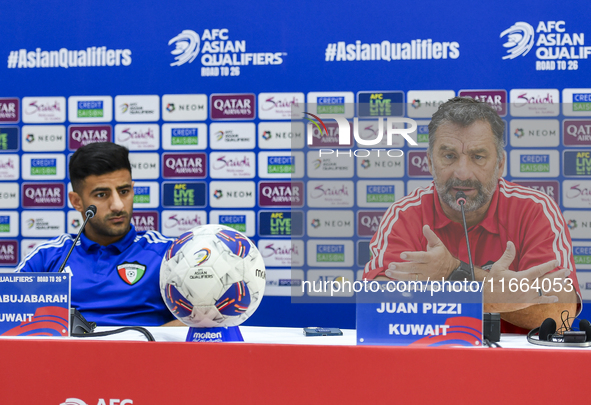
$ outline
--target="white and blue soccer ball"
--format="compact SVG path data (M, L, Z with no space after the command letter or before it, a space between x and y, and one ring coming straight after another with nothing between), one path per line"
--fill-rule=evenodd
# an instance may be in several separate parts
M176 239L163 258L160 271L160 288L163 299L170 311L181 321L191 327L207 328L239 325L252 315L258 307L263 297L266 283L265 277L266 273L262 256L254 244L246 236L228 226L211 224L194 228Z

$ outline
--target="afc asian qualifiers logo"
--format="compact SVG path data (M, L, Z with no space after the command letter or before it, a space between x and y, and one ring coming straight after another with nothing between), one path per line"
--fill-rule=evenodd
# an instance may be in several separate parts
M503 46L510 49L507 50L508 55L503 56L503 59L513 59L519 56L525 56L532 48L534 44L534 39L535 39L533 26L525 22L518 22L501 33L500 36L502 38L507 35L507 42Z
M133 400L129 399L122 399L124 400L116 399L109 399L99 398L97 405L133 405ZM76 398L67 398L64 402L59 405L89 405L84 401L80 399Z
M198 34L191 30L183 30L180 34L171 39L168 43L169 46L175 44L176 48L170 53L175 56L176 62L169 64L172 66L179 66L187 63L191 63L198 55L200 48L200 39Z
M130 285L136 284L144 275L147 267L134 260L132 263L126 262L117 266L117 270L119 275L124 282Z

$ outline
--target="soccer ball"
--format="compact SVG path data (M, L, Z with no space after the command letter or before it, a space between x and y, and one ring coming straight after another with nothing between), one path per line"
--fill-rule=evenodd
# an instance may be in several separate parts
M219 225L204 225L188 231L175 240L163 258L160 271L160 288L163 299L170 311L181 321L191 327L207 328L239 325L252 315L262 300L266 283L264 262L257 248L248 238L230 227Z

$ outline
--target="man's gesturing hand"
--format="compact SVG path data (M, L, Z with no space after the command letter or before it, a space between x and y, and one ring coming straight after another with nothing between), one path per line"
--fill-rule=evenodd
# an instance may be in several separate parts
M427 241L427 251L409 252L405 252L401 253L400 258L408 262L394 262L390 263L385 273L388 277L402 281L425 280L429 278L432 280L440 280L449 276L449 274L459 266L460 261L452 256L446 247L428 225L423 226L423 233Z
M549 292L550 295L540 295L536 289L530 286L537 284L539 288L543 288L543 275L550 279L552 288L554 288L554 283L563 284L565 279L571 272L567 269L563 269L550 274L547 274L557 267L557 261L553 260L522 271L513 271L508 269L517 254L514 244L509 241L506 249L502 256L492 267L484 282L484 301L486 305L485 312L513 312L536 304L553 303L558 302L558 297ZM510 281L513 286L518 288L509 288Z

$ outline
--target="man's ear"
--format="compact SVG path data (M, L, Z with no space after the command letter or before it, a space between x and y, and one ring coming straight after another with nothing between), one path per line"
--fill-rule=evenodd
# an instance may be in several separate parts
M72 191L68 193L68 195L70 202L74 208L78 211L82 213L84 212L84 205L81 198L77 192Z
M432 166L431 156L428 150L426 156L427 156L427 160L429 172L433 175L433 171Z
M499 163L499 178L501 178L503 176L505 164L506 164L506 155L507 157L506 151L503 151L503 155L500 162Z

